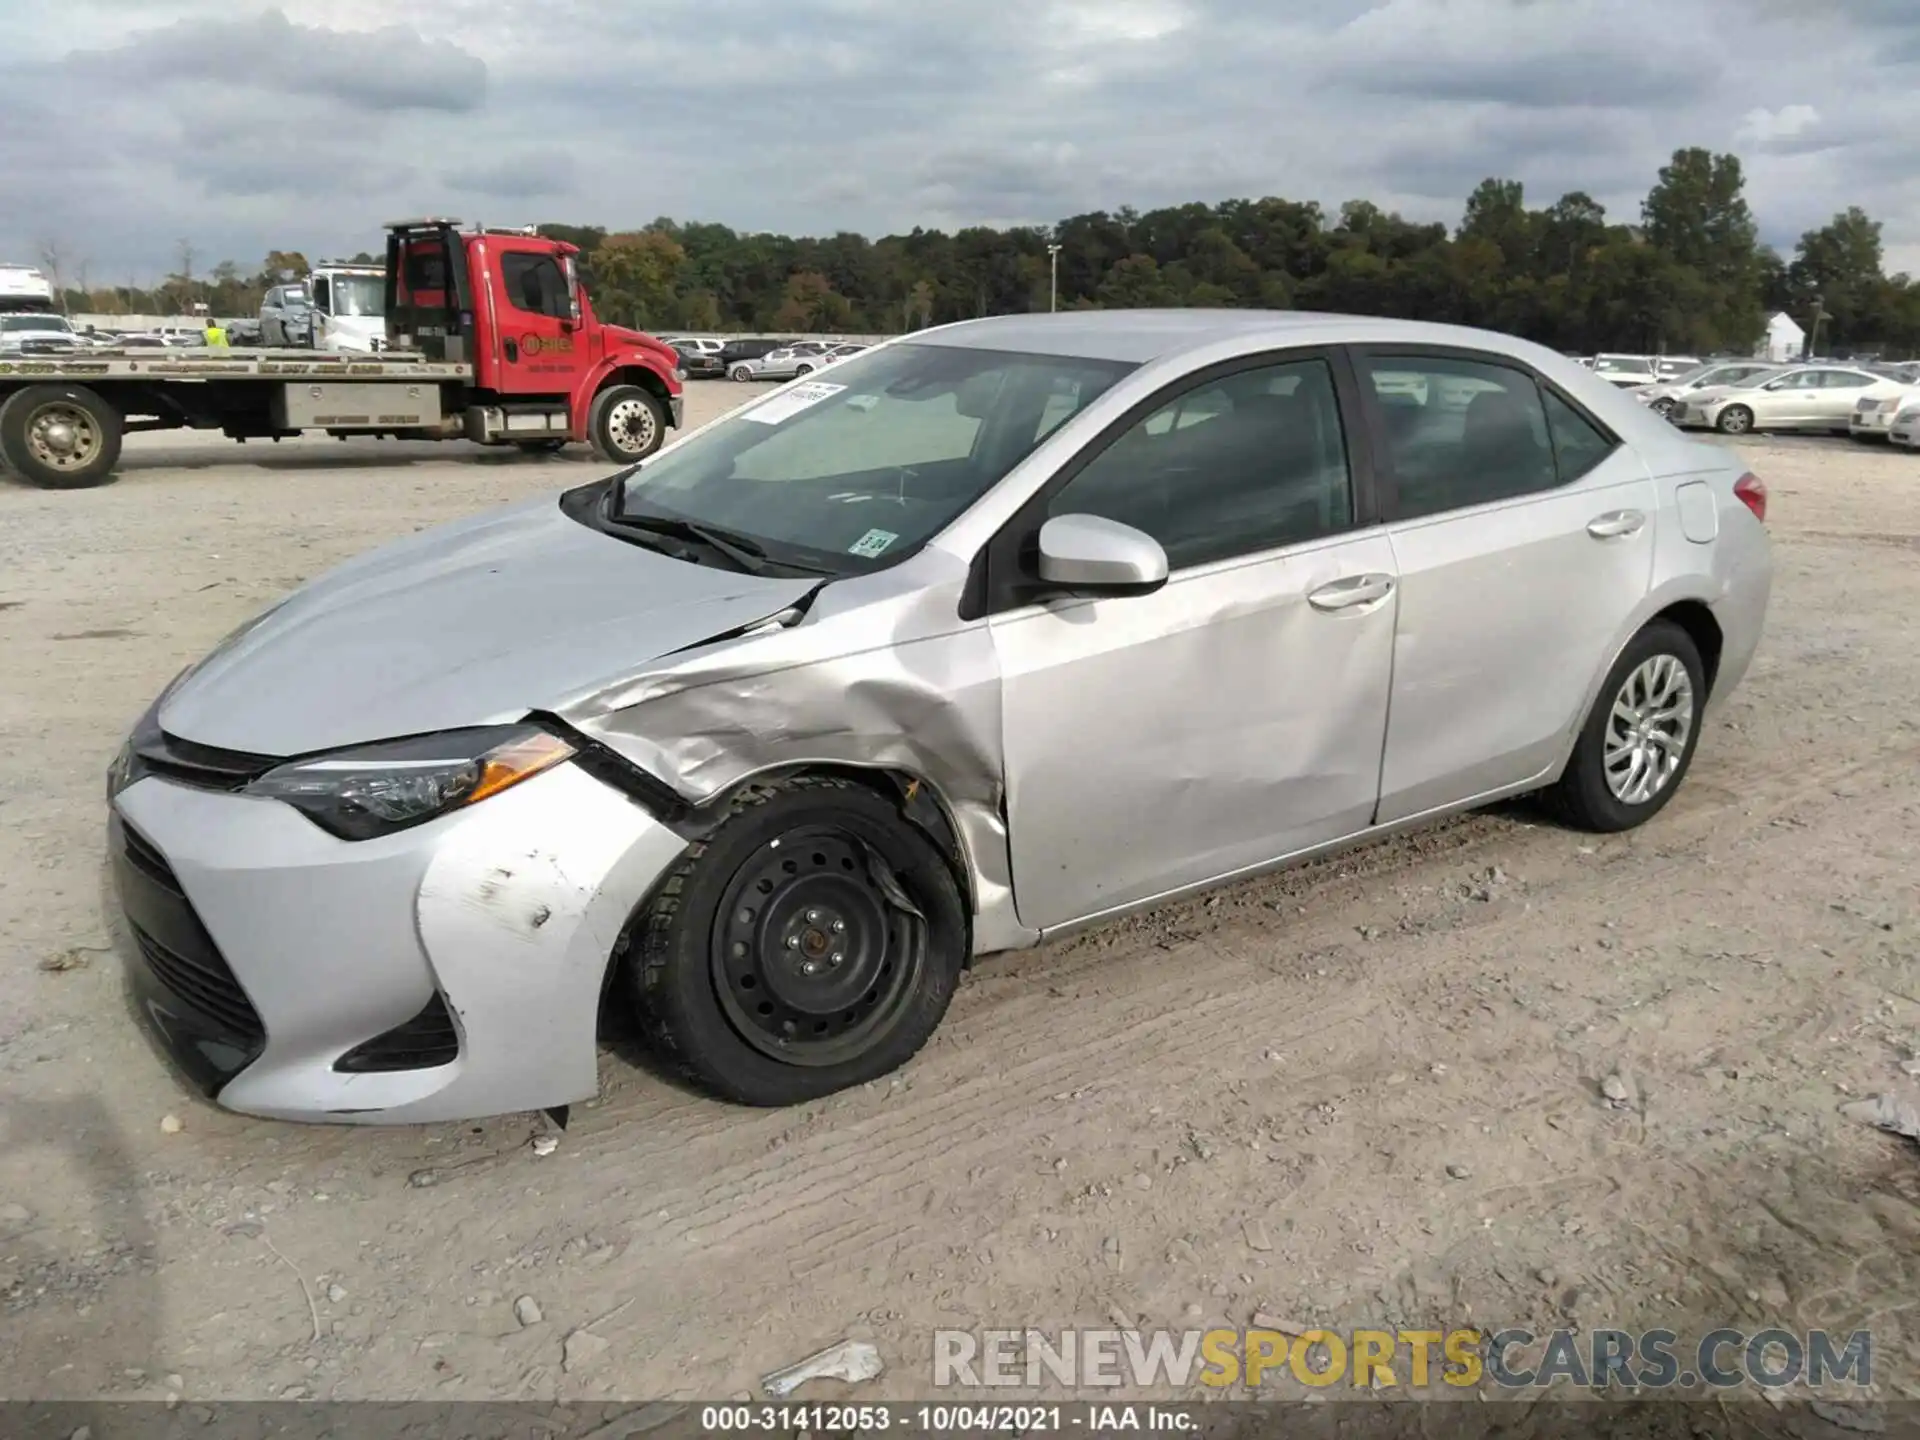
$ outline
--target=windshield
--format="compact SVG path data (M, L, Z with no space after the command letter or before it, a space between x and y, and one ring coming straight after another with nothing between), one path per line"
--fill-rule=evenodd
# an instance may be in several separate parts
M330 277L331 287L331 313L337 317L357 317L380 316L384 314L384 277L364 275L334 275Z
M1054 429L1095 400L1134 366L1106 361L906 343L880 348L832 366L830 377L792 386L697 433L629 474L618 518L688 520L750 537L775 561L839 574L876 569L902 558L950 523L1025 457Z
M0 316L0 331L8 332L23 331L58 331L72 333L71 323L63 316L37 315Z
M1648 362L1642 359L1603 356L1595 359L1594 368L1599 373L1618 373L1651 374Z

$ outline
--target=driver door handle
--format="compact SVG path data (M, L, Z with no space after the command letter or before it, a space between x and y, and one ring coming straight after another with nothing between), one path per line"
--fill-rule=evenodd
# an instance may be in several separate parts
M1634 510L1623 510L1605 513L1589 522L1587 530L1590 535L1598 539L1607 539L1633 535L1643 527L1646 518L1642 512Z
M1356 576L1332 582L1310 592L1306 599L1315 608L1324 612L1336 612L1374 603L1384 599L1392 593L1395 583L1391 576L1377 573Z

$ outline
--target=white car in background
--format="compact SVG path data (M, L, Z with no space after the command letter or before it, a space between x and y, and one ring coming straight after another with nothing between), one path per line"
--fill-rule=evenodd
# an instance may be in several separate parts
M1889 439L1896 417L1920 402L1920 384L1905 382L1896 378L1882 377L1878 383L1861 394L1857 399L1849 421L1849 433L1855 440L1870 441Z
M1743 385L1696 391L1667 416L1674 424L1686 429L1713 429L1730 436L1759 431L1820 431L1847 434L1856 402L1865 391L1885 383L1885 378L1863 369L1837 365L1806 365L1791 368L1769 378L1760 378Z
M1785 367L1760 361L1728 361L1704 364L1687 372L1655 384L1637 387L1630 393L1662 416L1669 415L1679 401L1699 391L1711 388L1744 384L1779 372Z
M1593 358L1591 368L1597 376L1620 388L1632 388L1655 383L1661 378L1652 359L1648 356L1602 353Z
M1920 396L1909 400L1896 414L1889 427L1888 438L1893 445L1920 450Z
M0 354L42 354L65 353L91 347L91 342L75 330L69 320L63 315L35 311L0 313Z

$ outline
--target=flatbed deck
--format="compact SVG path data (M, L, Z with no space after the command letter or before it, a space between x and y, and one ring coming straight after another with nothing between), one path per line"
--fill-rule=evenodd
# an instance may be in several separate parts
M220 353L140 348L103 349L58 356L0 357L0 378L29 378L40 381L81 380L241 380L284 381L305 379L406 380L463 381L474 377L471 364L431 360L414 352L384 352L376 356L352 352L318 352L296 349L244 349Z

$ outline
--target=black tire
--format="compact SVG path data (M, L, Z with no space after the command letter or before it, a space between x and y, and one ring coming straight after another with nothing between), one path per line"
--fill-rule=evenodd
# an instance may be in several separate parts
M22 388L0 405L0 461L34 486L51 489L80 489L101 485L111 477L121 452L124 427L122 415L95 392L81 385L43 384Z
M1671 398L1663 398L1653 402L1650 408L1663 419L1670 417L1677 407L1677 401Z
M795 373L796 378L804 377L812 373L815 367L809 364L801 364L796 366Z
M747 365L735 365L729 373L732 381L739 383L747 383L752 381L756 378L752 370Z
M1752 433L1754 426L1754 415L1751 409L1744 405L1731 405L1724 408L1716 418L1715 427L1720 433L1737 436Z
M1561 779L1545 793L1545 799L1562 820L1580 829L1601 833L1613 833L1635 828L1652 818L1668 803L1684 781L1698 744L1703 710L1708 697L1705 669L1696 645L1684 629L1670 621L1656 620L1644 627L1624 647L1600 689ZM1621 798L1608 782L1606 751L1615 722L1615 706L1630 678L1663 656L1684 670L1690 701L1690 719L1676 763L1656 790L1644 799ZM1659 753L1671 757L1671 735Z
M603 459L616 464L631 464L646 458L658 450L665 440L668 419L664 405L648 391L633 385L613 385L601 390L592 403L589 414L589 439L594 449Z
M968 916L952 866L925 834L877 791L838 779L805 777L747 789L712 836L691 848L632 926L631 992L641 1026L659 1056L698 1087L724 1100L767 1108L802 1103L886 1075L912 1059L939 1025L954 992L970 946Z

